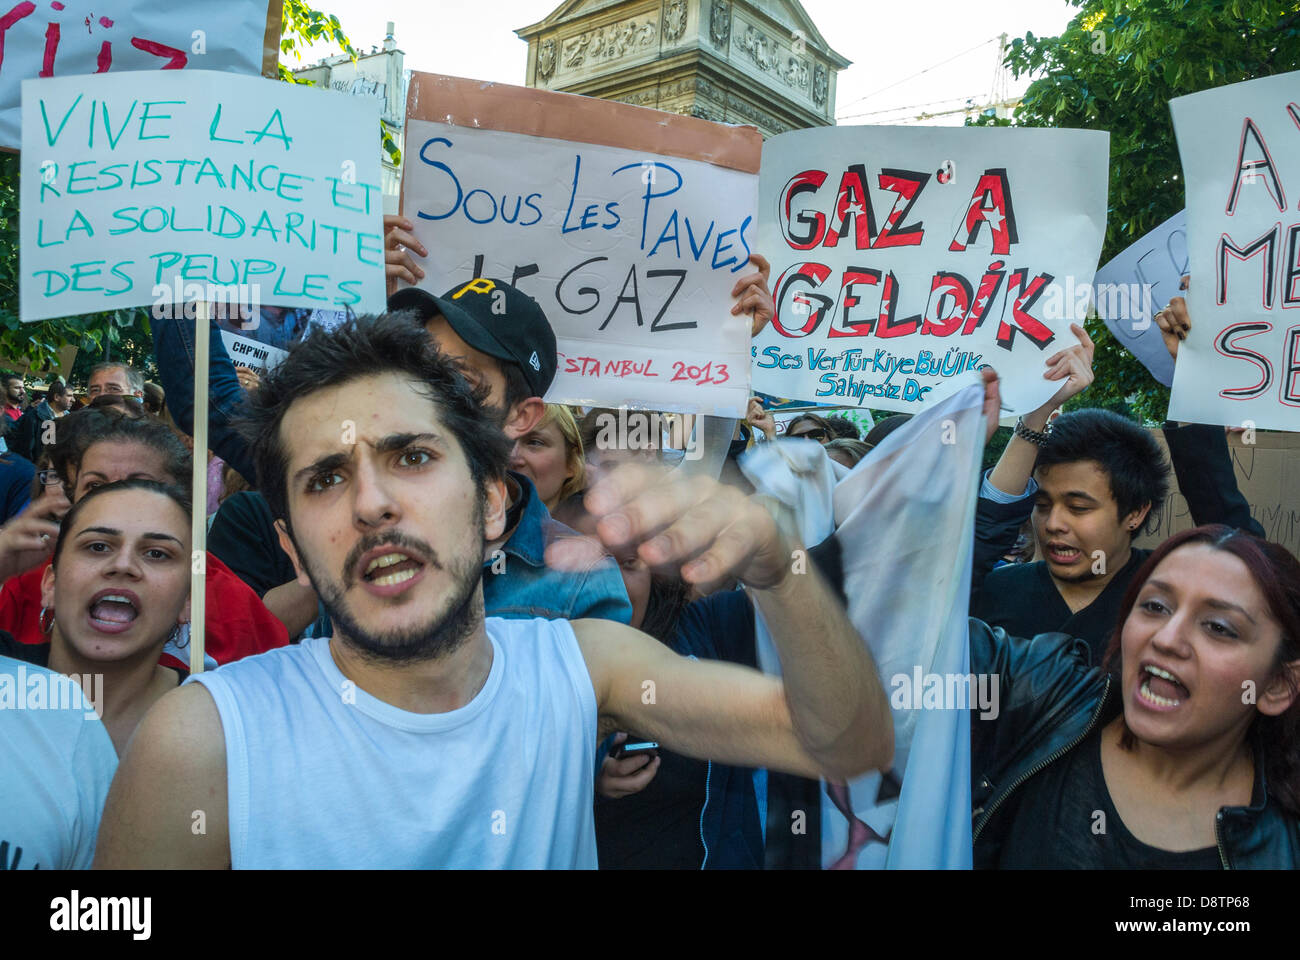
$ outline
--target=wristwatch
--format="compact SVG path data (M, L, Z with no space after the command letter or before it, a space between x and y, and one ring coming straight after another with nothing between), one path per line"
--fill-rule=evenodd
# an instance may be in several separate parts
M1051 426L1049 422L1046 430L1042 432L1034 431L1025 426L1023 422L1023 416L1017 419L1014 430L1014 434L1029 442L1041 447L1046 446L1051 430Z

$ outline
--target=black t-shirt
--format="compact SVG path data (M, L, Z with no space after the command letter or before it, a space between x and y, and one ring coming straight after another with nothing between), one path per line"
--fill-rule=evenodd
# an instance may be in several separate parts
M1012 637L1029 638L1042 633L1059 631L1084 640L1090 648L1092 665L1100 665L1112 634L1116 627L1123 597L1136 572L1151 552L1134 548L1126 565L1119 570L1092 603L1076 612L1072 612L1057 589L1045 562L1006 565L990 572L986 578L971 615L993 626L1002 627Z
M661 749L661 765L653 780L639 793L618 799L598 802L594 810L599 864L601 869L699 869L705 856L700 834L700 821L708 763Z
M270 509L260 492L241 491L225 499L215 515L207 539L208 549L261 597L274 588L294 580L296 572L291 560L281 547Z
M1217 846L1182 852L1169 852L1143 843L1128 831L1115 808L1105 782L1101 759L1101 732L1099 728L1067 755L1037 774L1019 788L1011 802L1017 806L1000 814L1013 819L1001 847L998 869L1222 869L1222 864Z

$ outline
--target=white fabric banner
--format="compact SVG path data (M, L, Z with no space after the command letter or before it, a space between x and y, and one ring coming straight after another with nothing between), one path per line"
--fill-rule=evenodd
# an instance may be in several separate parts
M1220 87L1173 100L1170 104L1185 180L1191 279L1187 299L1192 331L1180 346L1168 415L1169 419L1300 432L1300 243L1300 218L1294 198L1300 187L1300 71Z
M846 476L811 440L780 440L747 453L740 466L759 492L774 497L792 510L804 543L819 543L834 527L840 544L850 618L871 650L895 715L895 764L887 774L869 773L843 786L823 787L822 822L823 866L830 868L971 868L970 717L972 709L997 716L997 678L969 676L968 599L979 461L983 446L982 386L971 385L928 409L890 434ZM774 646L759 620L759 663L770 672L780 672Z

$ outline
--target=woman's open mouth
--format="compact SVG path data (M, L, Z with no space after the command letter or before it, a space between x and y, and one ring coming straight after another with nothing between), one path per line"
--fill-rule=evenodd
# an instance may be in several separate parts
M1140 667L1137 699L1142 705L1157 711L1166 711L1175 709L1191 696L1189 690L1175 674L1153 664L1145 663Z
M88 607L88 619L91 626L99 632L115 634L128 630L139 616L140 606L139 597L130 591L120 590L104 590L94 595Z

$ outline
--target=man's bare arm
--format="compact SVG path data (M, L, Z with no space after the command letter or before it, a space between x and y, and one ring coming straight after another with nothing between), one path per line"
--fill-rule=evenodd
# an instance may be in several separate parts
M587 496L587 505L598 518L597 534L607 547L622 548L634 543L641 558L654 567L678 570L685 581L708 591L737 576L749 587L775 641L785 671L784 684L738 668L709 665L718 677L654 656L654 649L623 636L612 660L584 624L580 638L603 706L627 728L649 736L644 722L667 724L666 744L690 739L692 729L703 729L716 743L685 748L721 760L725 751L754 749L753 730L761 734L757 749L771 748L759 764L840 778L887 765L892 757L892 716L871 655L834 596L814 571L795 573L795 553L762 504L707 477L667 478L651 469L627 465L602 479ZM643 704L640 685L652 677L636 675L651 665L646 656L677 683L689 682L687 699ZM700 675L709 677L697 688Z
M198 684L189 684L165 695L145 716L129 743L112 784L99 831L94 867L98 869L153 868L230 868L225 744L219 713L208 691Z

